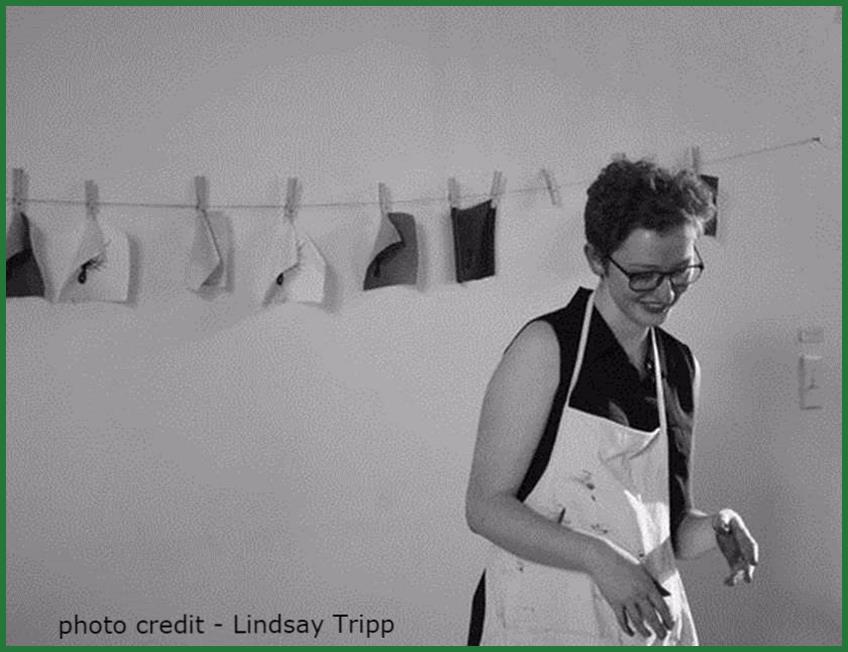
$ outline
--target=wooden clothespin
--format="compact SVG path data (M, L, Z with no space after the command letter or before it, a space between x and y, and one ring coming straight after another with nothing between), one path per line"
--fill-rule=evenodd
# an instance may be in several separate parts
M392 206L391 195L387 185L381 182L382 183L378 183L378 195L381 214L383 218L387 218L391 210Z
M95 182L91 180L87 180L85 183L85 199L87 215L90 219L96 219L99 211L99 191Z
M287 190L284 211L284 215L292 222L295 218L299 209L302 191L302 187L297 177L290 177L287 181Z
M490 191L491 203L492 208L496 208L505 190L505 179L501 171L495 171L493 178L492 186Z
M552 171L546 168L541 168L541 174L545 182L546 186L551 198L552 204L556 207L561 207L561 198L558 185Z
M460 205L460 188L458 182L455 177L450 177L448 180L448 196L449 204L451 209L457 208L458 209Z
M612 162L616 162L626 160L627 157L625 152L616 152L611 155L611 160Z
M195 184L196 198L196 208L197 212L205 216L208 210L209 202L209 186L207 178L204 176L195 176L194 180Z
M26 203L28 199L28 191L29 179L23 168L14 168L12 181L13 193L13 216L16 217L20 214L25 213L26 207Z

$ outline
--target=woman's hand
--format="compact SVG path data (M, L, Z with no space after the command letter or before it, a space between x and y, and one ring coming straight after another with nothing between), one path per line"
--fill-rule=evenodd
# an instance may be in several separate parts
M591 570L591 574L603 596L612 608L623 631L630 636L634 635L634 628L645 638L650 637L649 625L659 639L664 639L674 625L670 611L663 597L670 595L648 572L638 560L626 551L606 540L601 555Z
M713 517L713 528L716 534L716 539L718 546L728 563L731 571L729 576L723 581L726 586L736 586L743 577L747 584L751 582L755 566L759 563L757 543L748 530L742 518L735 511L728 509L722 509Z

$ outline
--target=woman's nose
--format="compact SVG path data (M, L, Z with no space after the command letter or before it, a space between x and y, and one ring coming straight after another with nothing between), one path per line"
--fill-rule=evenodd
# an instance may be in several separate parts
M676 296L676 292L671 282L670 278L666 276L662 280L659 286L654 291L654 297L666 303L671 303Z

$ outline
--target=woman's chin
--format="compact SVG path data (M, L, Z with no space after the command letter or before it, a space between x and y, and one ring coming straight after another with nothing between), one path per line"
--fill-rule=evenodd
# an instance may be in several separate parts
M664 323L670 312L672 307L671 305L657 306L643 304L639 306L640 314L646 323L646 325L656 326Z

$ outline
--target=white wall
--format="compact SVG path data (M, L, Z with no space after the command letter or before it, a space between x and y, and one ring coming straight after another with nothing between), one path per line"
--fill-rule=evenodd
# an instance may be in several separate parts
M113 8L9 7L7 15L7 166L27 169L32 197L81 198L84 179L97 180L103 200L192 203L192 176L208 175L213 203L277 203L286 176L301 177L305 203L375 201L377 181L386 182L418 219L422 258L420 288L359 289L378 224L376 206L304 208L297 219L330 263L326 306L287 305L260 311L250 298L251 253L276 214L265 210L230 210L238 247L235 293L210 302L188 293L181 280L192 233L192 211L104 207L99 218L128 232L139 259L131 305L52 305L37 299L7 300L7 640L11 643L55 643L61 617L175 617L187 612L229 624L233 614L324 619L339 611L395 620L390 643L463 643L469 604L486 546L464 526L463 496L482 392L505 344L526 319L563 304L578 285L593 283L580 254L585 186L615 151L675 163L691 143L709 160L821 134L830 150L810 144L704 166L721 179L723 237L701 245L708 271L669 322L669 329L693 345L704 372L695 474L698 500L707 509L731 504L744 514L761 544L763 561L754 585L726 590L717 554L684 566L702 643L837 643L841 641L841 26L835 8L319 7ZM494 169L504 170L511 190L541 185L538 168L551 166L563 184L564 208L553 209L544 191L508 194L498 215L498 276L462 287L451 282L452 253L445 197L447 176L457 176L467 193L486 193ZM797 328L823 326L824 409L801 412L797 398ZM73 642L277 643L278 638L219 633L199 637L78 637ZM29 216L46 227L83 219L81 211L33 204ZM362 643L364 638L332 636L327 622L319 643Z

